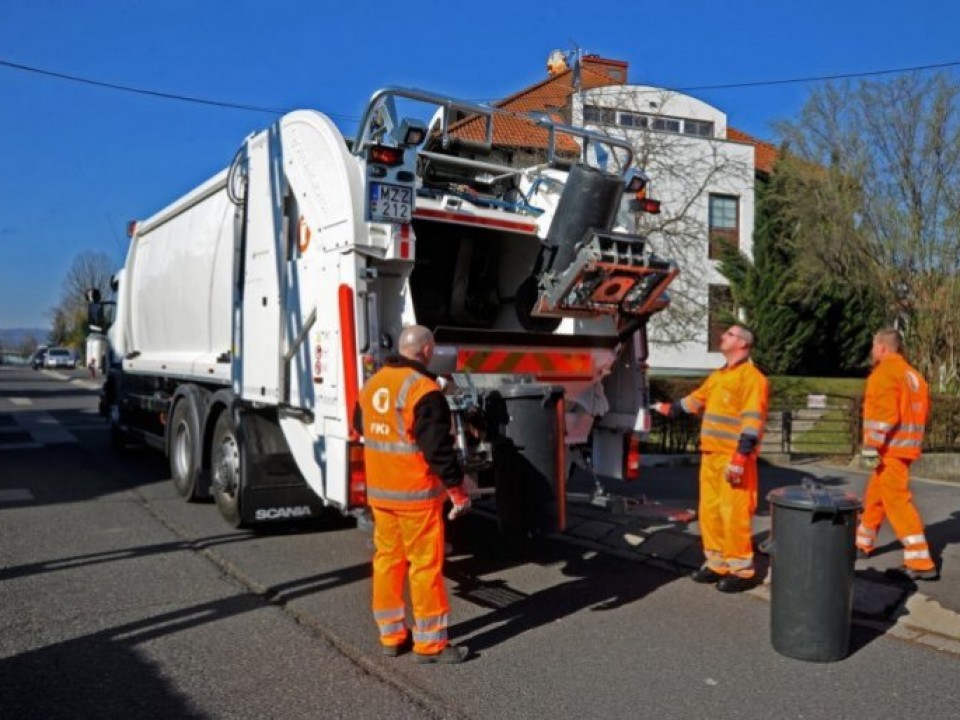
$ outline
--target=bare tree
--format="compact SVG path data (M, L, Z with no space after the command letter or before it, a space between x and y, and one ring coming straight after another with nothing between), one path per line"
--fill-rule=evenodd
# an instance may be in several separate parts
M107 297L110 291L110 281L116 270L116 266L105 252L85 251L76 256L68 270L61 289L61 297L59 302L52 310L52 323L51 341L57 344L78 344L86 334L85 320L87 303L86 294L89 289L97 289L103 297Z
M779 129L794 159L780 168L800 179L788 201L789 213L796 224L798 245L814 288L818 277L828 273L859 287L878 289L884 297L889 322L897 324L906 336L913 359L941 390L957 389L960 376L960 326L953 311L960 295L960 85L949 76L909 74L890 80L828 85L814 91L797 119L779 124Z
M679 345L705 339L708 329L708 287L713 283L725 284L708 257L708 206L710 193L725 193L738 196L749 195L750 202L740 214L752 221L754 165L752 153L743 145L727 141L721 128L700 120L695 132L691 132L682 118L691 99L681 94L661 89L630 86L611 86L592 90L574 100L574 113L603 132L629 141L635 150L634 163L651 178L647 196L661 200L661 213L656 215L637 213L624 224L648 237L652 248L660 255L677 260L683 270L670 289L672 303L665 312L655 317L650 328L651 341L664 345ZM623 158L616 156L611 162L622 165Z

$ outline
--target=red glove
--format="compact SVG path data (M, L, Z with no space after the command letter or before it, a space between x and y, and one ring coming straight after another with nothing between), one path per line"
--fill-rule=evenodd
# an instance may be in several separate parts
M469 511L472 505L470 497L465 491L462 483L459 485L446 488L453 506L448 514L448 520L454 520Z
M671 412L671 404L666 402L660 402L652 404L652 409L658 413L665 416L669 416Z
M736 486L740 484L743 476L745 465L748 459L748 456L738 452L732 458L725 471L725 478L731 485Z

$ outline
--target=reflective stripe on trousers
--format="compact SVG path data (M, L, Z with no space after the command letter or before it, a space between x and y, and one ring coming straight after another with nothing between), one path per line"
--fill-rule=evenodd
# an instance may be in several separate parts
M707 567L720 574L728 573L747 578L754 577L751 519L757 503L757 472L756 459L751 457L746 464L740 485L733 487L725 480L725 470L731 459L727 453L702 453L700 476L700 490L699 519Z
M874 537L884 518L888 518L896 535L904 546L904 564L909 568L920 571L931 570L935 568L923 530L923 522L913 502L909 486L909 475L910 461L898 458L881 457L880 462L873 472L867 486L864 498L864 509L860 526L865 533L873 533Z
M439 501L426 509L400 510L373 507L375 552L373 560L372 602L374 617L381 629L380 641L385 645L398 644L405 639L407 631L402 619L397 623L397 608L403 608L404 582L409 579L409 590L414 619L414 651L423 655L441 652L447 644L447 620L450 608L442 571L444 539L442 505Z
M869 553L873 550L877 536L877 531L866 527L862 523L858 525L856 536L856 547Z

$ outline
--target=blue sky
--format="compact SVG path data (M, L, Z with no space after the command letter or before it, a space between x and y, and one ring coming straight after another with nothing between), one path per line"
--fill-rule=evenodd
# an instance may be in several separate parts
M1 0L0 5L0 60L105 82L170 93L280 109L315 108L331 115L350 134L371 93L383 85L413 86L482 101L501 97L545 77L545 61L550 49L578 46L589 52L630 62L630 82L677 88L869 71L959 61L960 4L943 0L908 3L888 1L675 0L660 3L548 0L540 2L403 2L256 0ZM84 250L106 251L120 266L125 255L125 221L146 217L227 165L245 135L272 122L274 115L199 105L109 90L0 67L0 327L46 326L72 258ZM774 139L770 122L796 114L811 86L793 85L690 92L727 113L731 124L754 135Z

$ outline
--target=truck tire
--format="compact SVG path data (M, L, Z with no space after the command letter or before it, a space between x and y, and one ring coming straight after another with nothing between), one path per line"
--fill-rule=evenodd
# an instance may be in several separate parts
M171 477L178 494L189 503L200 499L201 455L202 457L201 436L198 409L193 395L185 394L175 405L170 422L170 436L169 459Z
M230 409L225 409L217 419L212 438L210 459L211 475L211 491L220 514L233 528L241 528L243 524L240 505L245 459L243 446L238 440L238 432Z

